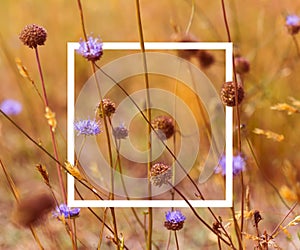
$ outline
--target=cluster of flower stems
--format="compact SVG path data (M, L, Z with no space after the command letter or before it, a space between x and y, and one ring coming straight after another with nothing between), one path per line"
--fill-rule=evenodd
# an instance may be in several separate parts
M52 141L54 156L10 118L1 107L0 112L26 136L33 143L56 163L57 173L63 203L61 204L56 200L53 190L52 193L57 207L56 212L56 216L64 223L72 241L73 249L77 249L76 224L75 218L78 216L80 210L76 209L71 209L66 206L67 198L62 170L70 174L75 178L77 182L84 186L100 199L103 199L95 187L82 176L76 165L74 166L68 163L62 163L59 159L59 157L55 135L55 122L52 114L48 109L47 114L52 119L48 119L50 136ZM207 208L214 221L213 223L207 222L190 203L183 193L176 187L172 181L166 181L167 184L171 186L173 194L176 193L185 201L196 218L209 230L217 237L218 247L220 250L224 244L232 249L244 249L244 243L243 239L244 225L245 198L246 191L244 183L243 171L239 172L241 187L241 192L240 221L237 220L235 205L231 207L232 218L236 235L235 241L224 226L221 219L211 208ZM143 112L122 86L117 83L111 76L107 75L134 104L147 124L148 130L148 146L151 150L151 131L157 133L151 122L152 121L150 105L151 101L151 97L149 92L150 86L147 70L147 62L145 54L144 40L140 6L139 0L136 0L136 11L141 51L144 55L143 60L145 89L147 90L146 101L146 113ZM100 70L106 74L96 62L102 55L101 47L97 47L97 43L92 49L93 42L87 35L84 20L83 10L80 0L77 0L84 39L80 42L86 47L80 53L89 61L94 76L99 99L104 100L101 91L101 85L96 75L96 70ZM105 218L101 218L92 208L87 208L103 225L100 235L98 246L100 250L103 231L104 226L112 233L111 241L115 244L116 249L130 249L126 246L126 242L118 230L117 216L113 207L111 207L112 227L105 222ZM106 135L109 158L109 163L111 167L111 191L109 195L109 199L114 200L114 186L113 171L116 165L119 165L119 171L122 172L119 151L120 144L115 135L115 144L118 145L117 149L117 164L114 163L111 143L110 129L111 123L110 116L106 112L102 112L102 118L104 125L104 131ZM35 40L29 39L22 33L22 37L24 44L34 49L43 90L40 96L43 101L45 109L49 108L49 104L41 65L38 50L38 45L43 45L43 30L41 30L41 35ZM169 240L171 233L174 233L177 250L179 246L177 235L177 231L181 229L185 220L185 216L180 211L175 208L170 208L170 210L166 215L165 227L170 231ZM134 216L145 234L147 250L151 250L153 247L157 248L156 242L152 240L153 224L153 210L150 206L146 214L147 218L147 223L143 223L138 216L135 209L131 208ZM286 218L293 210L297 204L290 208L288 213L285 217L271 233L263 238L258 229L258 224L261 219L261 214L257 211L253 214L255 227L257 230L257 245L258 249L267 249L267 244L261 244L262 239L266 243L266 238L272 239L278 232L280 226ZM239 102L234 104L235 123L237 128L236 149L241 154L241 135L240 112ZM185 170L183 166L177 161L175 152L171 150L162 139L162 142L179 167L185 172L187 177L195 187L195 193L198 198L205 200L204 196L195 182ZM148 183L148 200L152 199L152 193L150 177L152 165L152 153L149 149L147 170L149 178ZM13 193L17 202L21 202L13 182L1 160L1 165L5 173ZM226 15L224 0L221 0L221 7L224 19L227 34L228 42L232 42ZM238 101L238 82L235 64L233 64L234 77L233 81L234 85L234 98ZM37 235L33 226L31 224L30 229L40 249L44 249ZM40 172L49 188L52 190L52 186L47 178L47 172L40 167ZM77 124L79 133L83 127L90 126L90 123ZM93 124L92 133L96 134L100 131L97 125ZM246 140L254 157L257 165L258 164L250 142ZM75 189L80 199L84 198L75 185ZM105 110L102 101L99 103L101 111ZM127 193L125 185L123 185L125 193ZM89 53L95 48L95 53ZM131 199L128 195L126 199ZM38 28L34 27L38 32Z

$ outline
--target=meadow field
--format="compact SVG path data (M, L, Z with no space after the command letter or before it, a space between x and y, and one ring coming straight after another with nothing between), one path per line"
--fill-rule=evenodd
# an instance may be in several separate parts
M181 0L106 0L72 1L1 0L0 7L0 250L43 249L121 249L139 250L180 249L184 250L213 249L300 249L300 156L299 152L300 124L300 2L289 0L221 0L217 1ZM226 120L232 111L233 118L227 122L232 128L232 134L226 134ZM71 195L82 205L68 207ZM218 201L227 199L229 194L232 199L225 205L218 205ZM228 51L217 46L226 46L233 49L228 58ZM228 141L232 143L232 156L228 154ZM70 83L70 77L74 77L74 94ZM225 171L228 164L232 164L232 171ZM232 192L227 190L232 179Z

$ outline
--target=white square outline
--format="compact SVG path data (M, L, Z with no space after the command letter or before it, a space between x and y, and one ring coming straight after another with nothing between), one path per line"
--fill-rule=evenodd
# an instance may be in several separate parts
M183 200L75 200L75 196L74 177L67 173L67 180L68 206L73 207L169 207L189 207L187 203ZM226 130L225 134L226 140L226 155L225 200L188 200L193 207L231 207L233 202L233 177L232 168L233 146L233 127L232 123L233 117L233 108L226 106L225 111L226 116L225 121ZM73 124L75 111L74 106L75 108L75 55L74 51L79 48L79 43L73 42L67 42L67 82L68 86L67 105L67 156L68 160L72 165L75 161L74 154L75 148L74 131ZM232 55L233 51L233 44L228 42L190 42L145 42L145 50L192 50L196 49L217 50L225 50L225 81L233 81L233 59ZM103 50L140 50L140 42L103 42Z

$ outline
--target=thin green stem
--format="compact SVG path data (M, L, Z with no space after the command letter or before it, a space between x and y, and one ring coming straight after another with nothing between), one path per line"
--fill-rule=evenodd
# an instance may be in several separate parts
M43 74L41 66L40 58L39 57L38 49L36 46L35 51L36 59L38 67L38 69L42 85L42 90L43 94L44 102L45 107L49 107L49 103L46 91L46 89ZM56 164L57 173L59 181L60 188L64 203L68 202L67 201L66 192L62 175L61 168L59 165L60 164ZM55 136L53 129L51 125L49 125L51 139L53 147L55 157L58 162L59 160L59 159L56 141Z
M146 56L145 51L143 30L141 16L140 5L139 0L136 0L136 11L138 26L140 44L143 57L144 76L146 89L146 109L147 117L148 121L151 121L151 111L150 106L151 100L150 102L149 81ZM148 199L151 200L152 198L152 188L150 180L150 176L152 161L152 152L151 141L152 143L151 132L152 128L151 128L148 123L147 129L148 127L148 159L147 163L148 183ZM150 206L148 209L148 220L149 218L148 225L147 246L147 250L151 250L152 246L151 241L152 243L152 236L153 218L152 209Z

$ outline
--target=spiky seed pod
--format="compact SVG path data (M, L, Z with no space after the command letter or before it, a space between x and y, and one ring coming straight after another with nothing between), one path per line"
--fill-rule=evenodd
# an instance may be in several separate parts
M207 68L212 65L215 61L215 59L213 55L209 52L205 50L199 50L197 54L197 57L201 67L203 68Z
M186 33L176 32L171 36L171 40L175 42L199 42L199 41L194 35L190 33ZM198 50L178 50L178 56L183 58L187 60L189 60L191 57L196 56Z
M221 99L224 105L234 107L232 106L236 106L235 95L235 86L234 82L225 82L222 87L221 90ZM239 105L242 101L244 97L244 89L242 85L238 83L237 86L237 91L238 103Z
M25 227L29 227L33 225L36 225L42 222L45 215L46 216L55 206L55 202L51 194L43 192L44 193L33 194L29 196L28 196L20 201L13 213L13 217L12 218L14 222L21 226Z
M97 112L100 117L103 118L103 112L104 112L107 117L109 117L113 114L115 113L116 107L115 103L109 99L107 98L105 99L104 100L103 98L101 107L101 103L100 102L97 108ZM103 105L103 110L102 109L102 108Z
M159 187L163 185L163 184L167 184L170 180L172 176L172 172L170 166L163 163L157 163L153 165L150 172L150 180L152 184Z
M236 72L239 74L244 74L249 72L250 70L250 65L249 61L245 58L241 56L236 56L234 60Z
M24 44L30 48L35 48L39 45L44 45L45 42L47 37L47 33L46 29L41 26L35 24L31 24L24 27L19 36L19 38Z
M163 133L161 137L161 139L167 139L171 137L174 133L175 132L173 119L172 118L168 116L163 115L161 116L157 116L152 122L152 126L157 130L159 130L158 133L160 132ZM166 138L163 138L164 137Z

